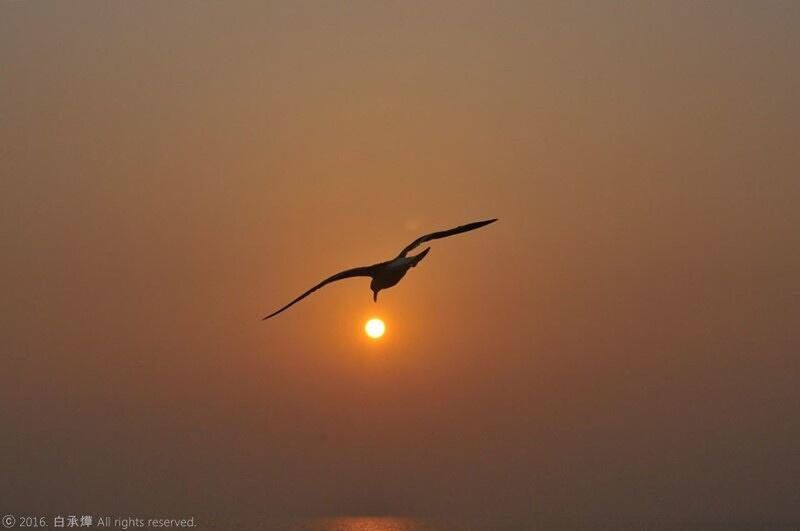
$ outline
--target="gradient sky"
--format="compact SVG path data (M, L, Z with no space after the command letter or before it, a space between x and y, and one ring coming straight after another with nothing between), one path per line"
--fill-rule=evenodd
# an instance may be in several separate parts
M0 424L0 498L5 512L214 514L504 514L596 519L800 520L800 28L799 2L284 2L16 2L0 4ZM334 271L387 259L420 234L489 216L501 221L480 231L437 242L424 262L374 304L365 278L328 286L270 322L259 319ZM365 339L360 327L373 314L386 319L388 334L379 344Z

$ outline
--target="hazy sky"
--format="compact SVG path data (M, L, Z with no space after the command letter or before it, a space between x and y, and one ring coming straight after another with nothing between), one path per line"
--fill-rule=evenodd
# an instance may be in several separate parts
M284 2L14 2L0 3L0 424L0 498L5 512L311 514L449 514L467 512L584 518L770 520L800 519L800 29L800 2ZM426 260L373 304L367 278L333 284L267 323L258 320L334 271L387 259L420 234L491 216L501 221L480 231L435 243ZM373 314L386 319L388 334L379 344L364 339L361 326Z

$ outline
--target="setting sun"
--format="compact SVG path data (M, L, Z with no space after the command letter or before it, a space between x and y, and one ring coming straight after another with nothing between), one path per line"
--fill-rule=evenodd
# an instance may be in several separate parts
M377 339L383 336L385 332L386 327L384 322L380 319L376 318L372 318L366 322L364 328L365 332L370 338Z

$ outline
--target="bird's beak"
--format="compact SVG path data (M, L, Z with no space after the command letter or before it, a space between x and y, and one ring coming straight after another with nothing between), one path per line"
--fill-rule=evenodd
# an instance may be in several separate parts
M373 298L374 302L377 302L378 292L377 290L373 292Z

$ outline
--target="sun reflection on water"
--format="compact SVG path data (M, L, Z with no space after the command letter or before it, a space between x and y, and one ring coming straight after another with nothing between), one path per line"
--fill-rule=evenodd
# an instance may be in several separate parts
M327 518L319 521L320 527L316 528L319 531L426 531L432 528L425 525L420 521L412 518L386 517L342 517L338 518Z

